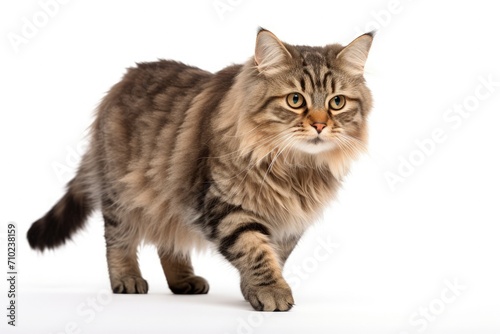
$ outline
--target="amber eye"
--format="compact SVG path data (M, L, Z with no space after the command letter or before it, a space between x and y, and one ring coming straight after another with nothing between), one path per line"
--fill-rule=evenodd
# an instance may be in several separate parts
M346 100L344 95L337 95L332 98L329 103L331 109L332 108L334 110L338 110L342 109L345 105Z
M305 103L305 99L304 98L301 94L297 93L292 93L288 95L286 99L287 103L291 108L296 109L303 107Z

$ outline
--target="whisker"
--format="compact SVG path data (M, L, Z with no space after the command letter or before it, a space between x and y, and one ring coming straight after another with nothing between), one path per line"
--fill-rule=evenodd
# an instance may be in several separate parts
M275 134L275 135L267 137L265 137L256 142L255 144L261 144L256 146L252 147L252 150L255 150L264 146L275 138L279 137L282 134ZM224 154L218 156L204 157L207 159L215 159L224 158L234 154L242 155L240 154L242 153L240 148L237 149L237 150ZM234 157L237 158L238 156Z
M259 189L258 195L260 195L264 183L269 173L272 169L273 166L282 153L295 142L293 136L289 135L285 140L285 145L280 149L276 155L272 160L264 176Z
M360 152L365 150L365 146L363 142L360 140L356 138L346 135L338 133L335 137L336 141L339 145L339 148L347 155L352 158L356 157Z

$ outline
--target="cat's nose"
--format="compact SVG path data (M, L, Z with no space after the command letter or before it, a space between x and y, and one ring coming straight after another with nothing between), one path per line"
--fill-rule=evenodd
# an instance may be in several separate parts
M318 133L319 135L326 126L326 123L324 122L315 122L310 125L315 128Z

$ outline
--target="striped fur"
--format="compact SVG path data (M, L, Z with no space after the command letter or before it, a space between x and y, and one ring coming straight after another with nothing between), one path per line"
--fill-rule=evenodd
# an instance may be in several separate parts
M142 63L129 70L122 80L112 88L100 105L93 125L91 145L74 180L70 182L66 195L42 218L33 224L28 233L28 240L33 248L42 250L59 246L81 227L92 210L100 208L104 217L108 265L112 289L116 293L147 293L148 286L139 269L136 252L139 244L143 241L156 245L169 287L174 293L187 294L208 293L208 282L194 274L190 259L191 250L212 245L240 271L242 294L256 310L288 311L294 303L291 291L281 274L284 263L304 232L333 198L351 162L364 148L366 140L366 119L371 107L371 96L361 73L372 39L372 34L363 35L346 47L337 44L324 47L291 46L278 40L272 33L262 30L258 33L255 56L243 65L230 66L214 74L173 61ZM300 110L291 108L285 100L289 93L300 93L306 101ZM346 96L346 104L342 110L332 110L327 103L335 95Z

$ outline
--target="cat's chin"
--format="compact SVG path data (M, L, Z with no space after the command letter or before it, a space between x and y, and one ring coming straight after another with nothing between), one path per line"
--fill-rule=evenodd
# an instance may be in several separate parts
M337 144L335 142L322 140L311 140L307 141L302 141L296 144L295 148L302 152L314 155L317 154L323 153L327 151L331 151L337 148Z

